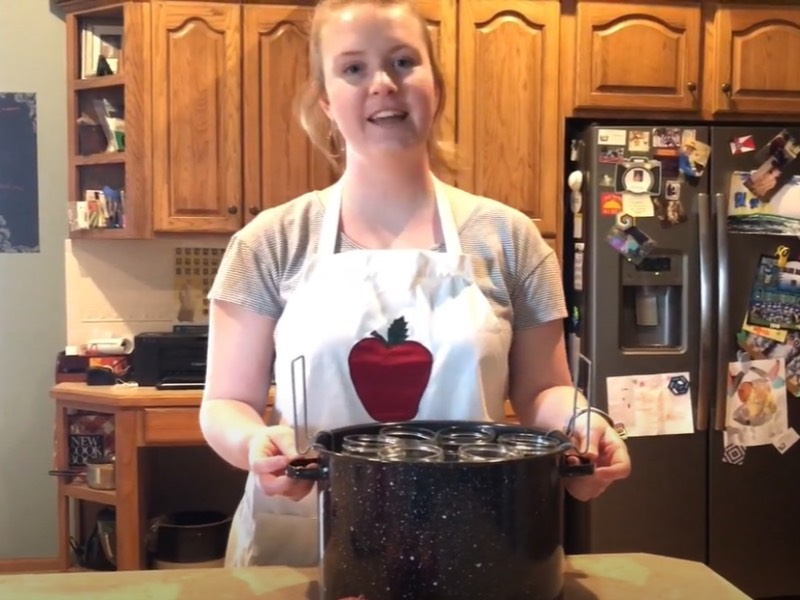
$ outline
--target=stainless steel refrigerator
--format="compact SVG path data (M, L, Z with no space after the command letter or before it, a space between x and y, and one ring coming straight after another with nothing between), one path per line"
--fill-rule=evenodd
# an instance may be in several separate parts
M800 442L793 445L792 428L800 432L800 400L797 380L800 357L800 268L800 159L797 155L800 126L764 125L722 127L699 123L591 123L572 121L567 129L564 270L570 313L567 326L570 357L585 356L591 368L574 374L597 407L609 410L609 385L616 380L625 389L623 401L615 391L612 408L638 433L627 440L633 463L633 475L590 503L570 502L567 508L567 547L570 552L647 552L704 562L753 598L800 597ZM644 401L646 392L634 386L650 386L656 374L668 374L669 385ZM684 421L672 431L659 418L682 403ZM755 386L763 385L770 402L751 407ZM763 371L768 359L781 363L780 377ZM778 339L742 331L746 322L752 330Z

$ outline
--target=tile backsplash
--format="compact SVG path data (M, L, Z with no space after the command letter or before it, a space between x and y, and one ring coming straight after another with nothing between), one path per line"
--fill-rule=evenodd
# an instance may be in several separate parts
M119 337L131 338L137 333L145 331L168 331L177 323L180 304L175 288L175 249L179 247L208 248L225 248L228 237L199 236L149 240L65 240L67 320L67 345L81 345L92 339ZM200 314L192 323L207 322Z

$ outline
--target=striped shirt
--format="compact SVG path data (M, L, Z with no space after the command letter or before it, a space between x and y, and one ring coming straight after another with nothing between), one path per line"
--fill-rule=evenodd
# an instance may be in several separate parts
M498 318L506 320L516 330L563 318L567 315L559 265L555 253L544 240L533 222L521 212L497 201L467 193L445 184L446 194L454 216L463 252L473 256L475 282L487 298ZM312 191L274 208L265 210L231 237L208 296L241 305L260 314L278 320L297 285L307 258L316 252L324 210L321 192ZM341 232L337 244L337 253L361 248ZM444 252L444 243L433 249Z

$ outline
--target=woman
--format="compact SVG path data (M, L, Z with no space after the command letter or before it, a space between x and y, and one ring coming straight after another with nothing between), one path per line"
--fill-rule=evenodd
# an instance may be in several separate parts
M417 419L502 420L504 398L509 397L522 423L549 429L564 429L572 415L573 389L565 358L562 324L566 311L556 257L528 218L503 204L462 192L439 181L430 172L439 149L432 136L444 99L444 88L425 23L408 0L324 0L315 13L311 35L311 81L303 103L302 124L323 151L337 145L346 163L340 180L329 189L309 193L261 214L232 238L212 289L207 380L200 419L208 444L229 463L249 471L245 493L234 518L226 563L230 565L314 565L318 560L316 498L309 484L287 478L283 470L296 453L291 361L301 355L306 360L307 423L298 423L300 432L366 422ZM567 482L569 493L582 500L596 497L613 481L627 476L631 465L623 442L603 418L588 419L585 412L574 423L577 442L588 439L596 475ZM261 421L274 364L277 398L270 427Z

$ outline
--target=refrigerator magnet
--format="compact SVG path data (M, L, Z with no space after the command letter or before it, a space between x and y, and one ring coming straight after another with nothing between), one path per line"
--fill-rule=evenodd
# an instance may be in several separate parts
M794 428L790 427L785 431L774 439L772 443L781 454L785 454L797 441L800 441L800 435L796 432Z
M685 141L681 148L681 153L679 157L679 169L685 176L694 178L702 176L708 163L712 149L706 144L695 139Z
M652 134L652 144L653 148L679 148L681 141L681 130L678 128L672 128L661 127L657 128L654 128Z
M751 290L747 314L747 323L751 325L792 330L800 330L800 261L790 261L782 268L778 266L779 259L775 256L762 255L759 260L758 268Z
M746 451L746 447L737 444L724 441L724 447L722 457L722 462L724 463L741 466L744 462ZM727 439L727 434L723 436Z
M600 194L600 214L604 216L614 216L620 214L622 211L622 196L618 194L609 192L604 192Z
M661 190L661 165L659 161L645 158L630 158L615 165L615 191L619 193L628 192L634 194L640 194L659 195Z
M628 150L631 152L649 152L650 148L650 131L630 131L628 137Z
M598 145L624 146L626 143L626 130L622 129L608 129L602 128L597 130L597 141Z
M733 138L730 140L729 144L732 155L736 155L755 151L756 148L754 139L752 135L746 135Z
M638 264L655 248L656 244L654 240L644 232L633 224L633 218L626 214L618 214L614 224L607 233L606 238L611 247L633 263Z
M744 186L763 202L769 202L778 190L782 187L792 178L792 174L786 171L787 166L800 154L800 145L797 138L784 129L754 155L756 160L761 164L756 170L746 176L744 180Z
M650 195L646 194L622 193L622 209L623 213L636 217L651 217L655 216L655 209L653 201Z

